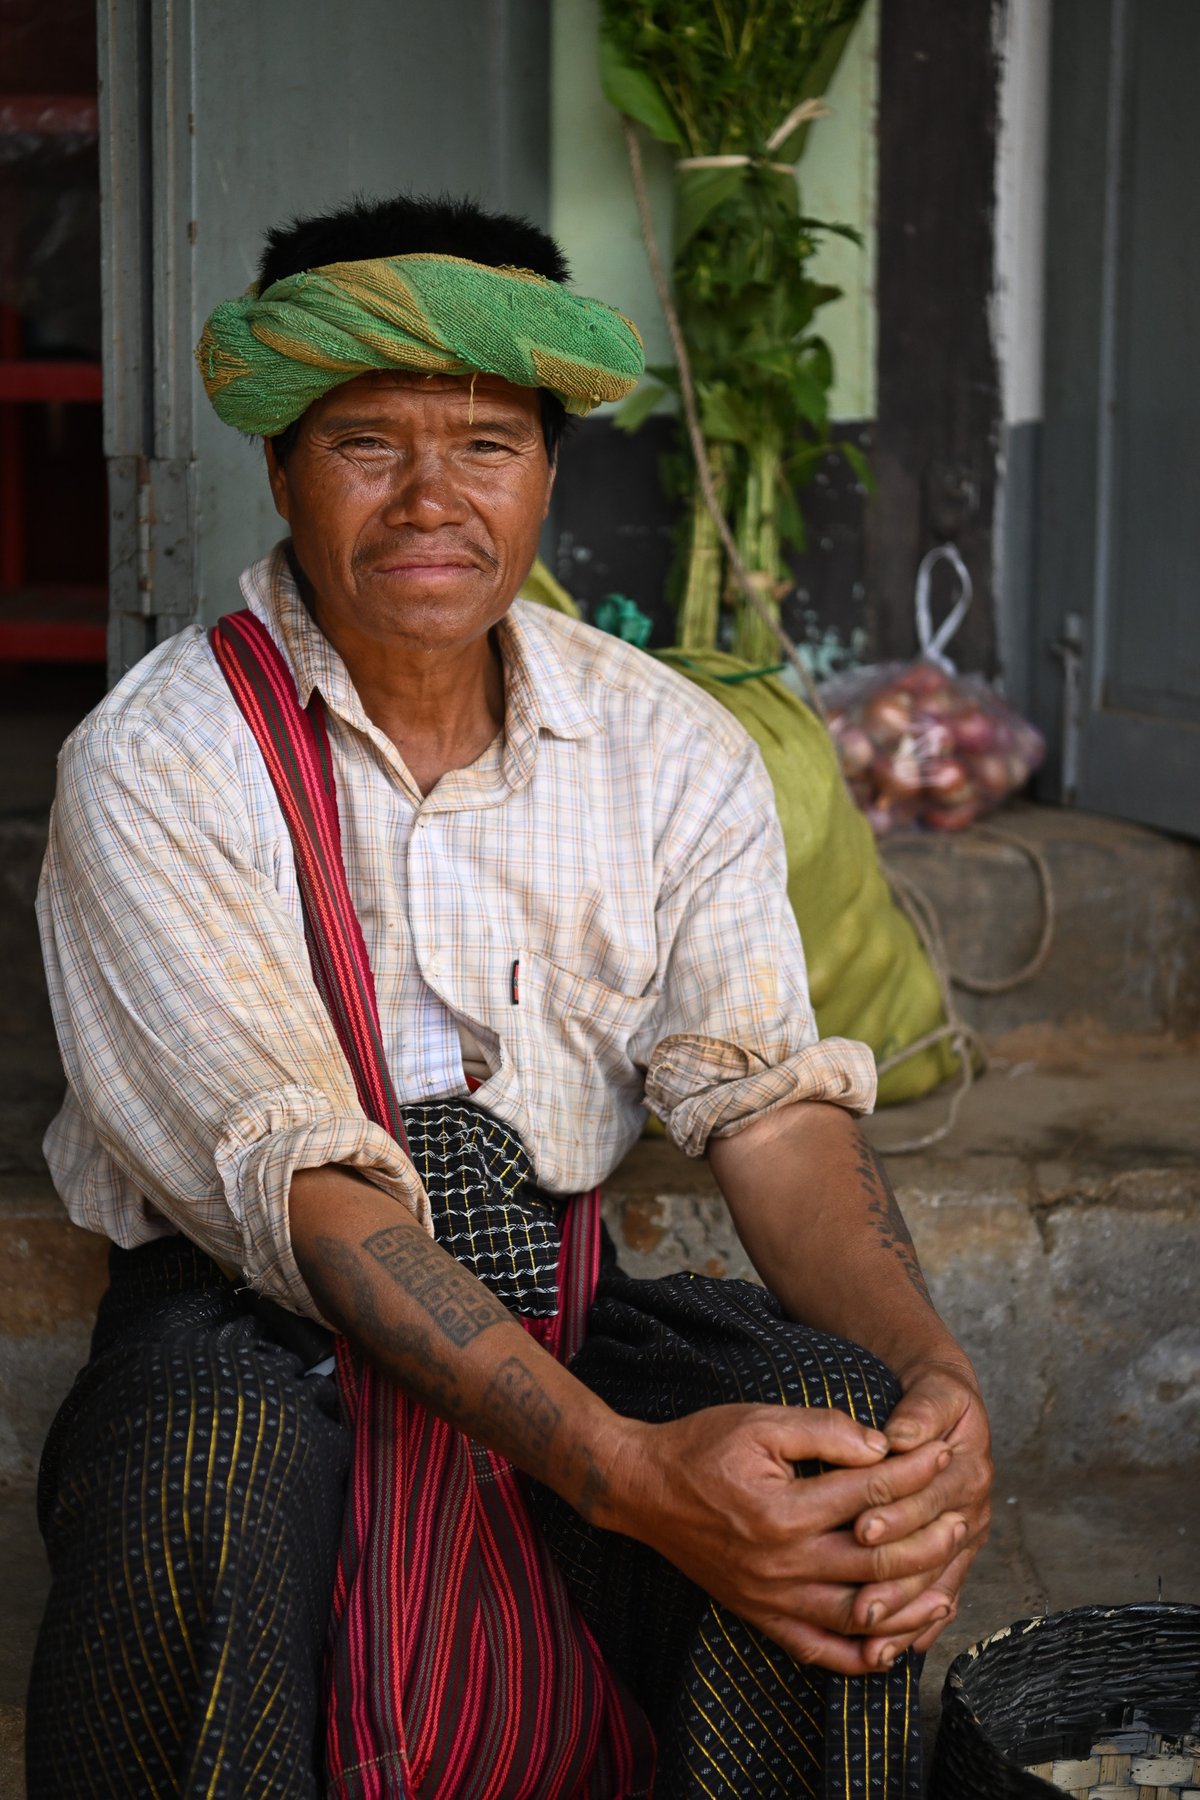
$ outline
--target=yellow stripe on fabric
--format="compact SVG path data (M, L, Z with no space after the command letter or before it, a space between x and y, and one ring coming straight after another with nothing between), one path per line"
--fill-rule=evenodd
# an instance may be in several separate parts
M177 1743L181 1741L182 1733L174 1722L159 1681L154 1659L148 1649L135 1596L138 1590L132 1580L127 1558L123 1558L130 1614L141 1658L163 1715L172 1727ZM152 1445L148 1441L142 1448L139 1505L140 1538L145 1586L158 1625L157 1610L154 1604L155 1570L146 1566L145 1546L152 1534L147 1502L146 1484ZM165 1752L145 1706L139 1684L134 1683L139 1709L163 1768L169 1770L172 1762ZM129 1485L133 1448L131 1443L127 1448L125 1473L122 1490L122 1518L129 1521ZM160 1626L158 1637L170 1662L166 1642ZM123 1527L123 1546L128 1544L128 1523Z
M172 1593L173 1608L185 1645L190 1653L190 1643L181 1614L171 1561L167 1509L167 1476L173 1419L173 1401L169 1380L167 1386L167 1413L162 1439L163 1446L162 1477L158 1499L159 1509L158 1516L162 1529L162 1551ZM158 1602L157 1584L153 1580L147 1582L147 1593L158 1640L180 1701L186 1706L187 1690L180 1678ZM142 1457L141 1504L143 1522L149 1517L148 1486L150 1459L149 1455ZM182 1733L169 1709L163 1704L163 1710L177 1744L181 1741Z
M713 1734L726 1750L730 1758L748 1781L752 1780L751 1772L747 1768L733 1747L705 1714L705 1720ZM690 1658L692 1672L709 1691L719 1706L727 1712L725 1703L699 1667L693 1651ZM715 1771L718 1766L710 1753L699 1741L695 1740ZM756 1714L751 1714L761 1726L762 1722ZM794 1768L789 1759L789 1766L793 1767L795 1773L799 1775L799 1771ZM711 1646L705 1644L705 1648L709 1649L711 1655Z
M231 350L218 344L210 328L206 325L198 344L196 353L207 391L211 396L219 393L233 382L250 373L250 365L245 358Z
M904 1742L907 1750L910 1726L910 1705L912 1674L912 1659L906 1656L905 1667ZM908 1780L909 1760L906 1752L904 1768L904 1783L902 1800L907 1800L908 1794Z
M871 1784L869 1708L864 1691L862 1715L864 1769L867 1792L864 1800L869 1800Z
M727 1645L741 1664L745 1672L764 1696L786 1720L786 1715L766 1691L757 1673L727 1631L719 1611L714 1611L712 1617L720 1629ZM793 1733L795 1740L815 1765L820 1766L812 1747L800 1733L793 1728ZM783 1746L760 1718L763 1729L791 1766L791 1760ZM797 1708L817 1730L816 1722L803 1706L797 1701ZM707 1649L713 1648L700 1633ZM800 1778L804 1778L801 1770L795 1770ZM717 1653L713 1649L714 1661Z
M239 1525L239 1542L245 1542L248 1509L257 1500L252 1477L257 1470L266 1420L264 1410L260 1405L257 1415L250 1477L244 1486L242 1510ZM292 1443L282 1481L276 1479L276 1466L279 1458L283 1433L277 1430L273 1435L273 1445L267 1477L267 1491L275 1493L277 1507L280 1495L286 1487L294 1456L296 1433L292 1432ZM209 1731L226 1670L229 1642L227 1636L212 1688L201 1737L202 1744ZM212 1800L216 1783L223 1768L225 1744L231 1721L230 1713L226 1711L220 1738L213 1759L213 1776L208 1791L208 1800ZM237 1421L230 1463L231 1472L237 1468L244 1431L244 1397L239 1387ZM224 1578L231 1532L230 1510L227 1504L221 1554L218 1569L218 1581Z
M771 1731L765 1720L750 1703L743 1688L739 1694L747 1710L765 1737L769 1738L782 1755L795 1776L805 1786L805 1791L815 1796L815 1791L809 1785L804 1774ZM693 1657L693 1668L719 1705L725 1705L713 1685L701 1672ZM716 1651L701 1629L699 1635L701 1644L717 1662ZM765 1698L769 1698L760 1683L756 1681L756 1685Z
M702 1744L689 1723L687 1727L688 1734L701 1752L707 1759L711 1768L719 1776L719 1771L706 1747ZM690 1770L690 1775L710 1798L710 1800L721 1800L695 1770Z
M452 347L437 333L433 322L416 295L395 266L397 259L324 264L319 279L340 290L362 309L385 319L397 328L422 341L433 349L449 353Z
M866 1396L870 1423L872 1427L878 1427L878 1420L868 1381L860 1360L856 1354L855 1363L863 1384L863 1390Z
M169 1526L168 1474L170 1462L169 1449L173 1433L174 1419L174 1395L168 1382L167 1416L164 1437L167 1450L163 1457L159 1502L161 1519L163 1523L163 1547L164 1561L174 1614L190 1665L193 1678L198 1675L198 1666L176 1578ZM182 1698L186 1698L186 1689L180 1681L172 1659L170 1659L173 1673ZM160 1621L156 1596L154 1602L156 1624ZM165 1644L165 1636L160 1625L160 1634Z
M470 373L470 366L452 353L439 351L420 343L406 345L402 364L397 364L395 339L369 329L359 330L359 341L375 352L382 360L382 368L396 367L409 368L419 372L461 374Z
M230 1636L227 1632L206 1708L197 1752L207 1736L212 1724L229 1656ZM219 1590L226 1569L231 1531L231 1517L227 1494L224 1512L221 1548L214 1588ZM230 1476L237 1467L244 1425L245 1401L239 1384L233 1446L229 1460ZM212 1778L206 1792L208 1800L212 1800L221 1771L221 1759L219 1753L214 1759ZM206 1492L206 1524L208 1496L211 1492L213 1463L210 1455ZM222 1745L228 1726L228 1715L222 1734ZM210 1442L215 1441L215 1431Z
M629 391L630 383L628 377L611 373L590 364L572 361L562 356L532 345L529 352L532 367L539 379L539 384L568 396L566 403L568 410L572 410L571 399L577 395L589 408L602 402L619 400ZM579 394L581 386L585 392Z
M293 1422L282 1476L278 1470L284 1438L282 1429L274 1433L270 1460L264 1479L264 1492L274 1495L274 1504L269 1519L264 1520L262 1529L268 1535L273 1535L276 1517L284 1494L289 1491L299 1440L299 1425ZM252 1463L251 1479L246 1484L241 1525L243 1541L245 1537L246 1514L254 1495L253 1475L258 1466L263 1434L263 1418L260 1412ZM262 1601L247 1622L247 1629L258 1624ZM277 1593L270 1595L272 1605L267 1625L274 1619L276 1603L279 1597ZM269 1741L273 1743L282 1720L276 1726ZM223 1735L216 1766L220 1767L220 1751L225 1743ZM257 1693L260 1683L256 1683L251 1698ZM278 1683L274 1696L278 1694Z
M102 1721L113 1756L113 1762L119 1764L121 1752L110 1729L107 1709L102 1701L97 1675L88 1640L85 1636L82 1641L82 1648L88 1667L96 1709ZM117 1800L127 1800L113 1784L109 1774L110 1765L104 1758L90 1720L85 1712L88 1734L96 1757L95 1768L104 1774L109 1791L117 1796ZM111 1695L111 1684L107 1692Z
M890 1736L890 1681L884 1686L883 1705L883 1776L882 1793L886 1800L889 1782Z
M770 1650L771 1641L764 1638L760 1633L759 1649L764 1661L775 1677L786 1690L787 1684L776 1665L771 1659ZM814 1716L798 1699L795 1703L818 1735L823 1735L823 1729ZM803 1665L793 1665L801 1669L805 1680L809 1681L809 1676Z
M190 1490L195 1444L196 1413L197 1403L194 1382L189 1367L188 1376L188 1429L183 1464L184 1473L181 1512L191 1591L198 1596L200 1592L192 1551Z
M129 1517L128 1497L130 1460L132 1456L132 1445L127 1443L122 1491L120 1560L126 1594L130 1595L130 1610L135 1614L135 1629L141 1637L136 1622L135 1586L127 1552L128 1541L127 1524ZM130 1664L124 1633L118 1631L115 1635L120 1660L126 1676L130 1692L137 1698L139 1709L165 1768L169 1766L141 1705L140 1687ZM147 1784L147 1793L156 1800L159 1791L151 1775L136 1739L127 1726L125 1739L133 1751ZM113 1619L119 1618L120 1612L110 1572L106 1578ZM117 1685L112 1677L112 1666L107 1657L108 1641L104 1638L110 1694L117 1692ZM112 1558L106 1558L106 1568L111 1572Z
M336 357L319 344L287 332L265 320L255 320L250 327L254 337L265 346L290 361L306 364L322 370L340 373L350 376L364 372L365 359L361 357Z
M252 1785L287 1719L286 1709L276 1722L256 1762L245 1778L247 1791L252 1791ZM264 1704L260 1717L264 1720L269 1718L272 1705L277 1701L281 1687L289 1672L285 1667L280 1672L274 1688ZM247 1704L251 1705L259 1684L257 1684Z
M261 1597L258 1605L244 1622L244 1633L248 1638L254 1635L260 1638L268 1632L274 1623L283 1596L281 1591L277 1589L266 1593ZM271 1672L271 1664L267 1662L245 1698L244 1704L247 1711L252 1710L260 1688ZM262 1621L262 1607L265 1600L270 1603L268 1616Z

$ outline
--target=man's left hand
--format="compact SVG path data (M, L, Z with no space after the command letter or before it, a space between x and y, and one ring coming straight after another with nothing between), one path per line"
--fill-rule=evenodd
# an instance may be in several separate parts
M992 1471L989 1424L972 1368L964 1361L919 1362L898 1373L904 1394L883 1429L894 1452L909 1451L938 1438L952 1450L951 1462L920 1493L859 1515L854 1528L858 1541L881 1551L880 1563L887 1568L887 1546L897 1544L945 1513L954 1511L966 1521L966 1531L946 1566L931 1572L928 1586L917 1600L904 1600L900 1583L883 1578L862 1588L854 1608L855 1624L870 1637L869 1661L883 1665L901 1648L927 1649L956 1614L961 1585L989 1530Z

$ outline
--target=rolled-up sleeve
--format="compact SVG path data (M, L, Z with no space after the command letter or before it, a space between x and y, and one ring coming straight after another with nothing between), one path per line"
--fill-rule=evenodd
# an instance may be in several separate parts
M265 873L250 862L234 808L209 788L204 771L154 734L84 725L64 750L38 907L50 996L71 1096L45 1143L50 1170L73 1215L84 1225L137 1209L161 1217L253 1286L296 1311L320 1318L292 1254L288 1210L290 1183L297 1170L331 1164L351 1165L429 1226L428 1199L410 1162L390 1135L363 1115L346 1062L313 980L302 927ZM96 1183L117 1181L124 1194L97 1194Z
M677 1145L692 1157L702 1155L711 1136L732 1136L776 1108L802 1100L830 1101L861 1115L873 1109L876 1089L875 1062L869 1046L842 1038L820 1040L809 996L803 948L786 887L786 859L771 786L757 748L747 739L738 757L709 761L714 787L711 808L697 808L695 786L678 812L684 831L666 842L657 926L662 949L661 1004L655 1015L655 1043L647 1059L646 1100Z

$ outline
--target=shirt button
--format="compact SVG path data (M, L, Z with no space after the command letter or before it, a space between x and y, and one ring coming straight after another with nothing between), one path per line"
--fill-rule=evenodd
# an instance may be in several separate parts
M442 971L442 960L439 954L435 952L426 959L426 971L434 980L440 978Z

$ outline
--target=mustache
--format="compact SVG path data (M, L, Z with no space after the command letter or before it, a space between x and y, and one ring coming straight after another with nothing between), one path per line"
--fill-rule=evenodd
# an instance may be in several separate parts
M484 546L468 536L457 533L445 535L408 531L392 535L384 546L363 546L353 557L353 567L369 569L387 565L390 558L407 558L419 554L434 561L440 556L468 559L491 571L499 568L499 559Z

